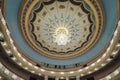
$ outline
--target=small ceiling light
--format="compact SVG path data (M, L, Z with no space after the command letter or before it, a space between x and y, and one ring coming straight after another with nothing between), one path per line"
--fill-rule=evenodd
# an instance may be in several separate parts
M119 71L117 69L114 73L115 75L119 74Z
M95 63L94 63L92 64L91 65L91 66L95 66Z
M115 37L116 36L118 32L117 29L114 33Z
M59 73L63 75L64 73L65 72L61 72Z
M7 69L3 72L8 75L9 73L9 71Z
M26 62L26 59L23 58L22 60L25 62Z
M85 67L86 71L89 67Z
M10 32L7 28L6 31L9 36L10 34Z
M71 71L70 74L73 74L74 72L75 71Z
M4 46L7 46L7 43L5 42L1 44Z
M77 71L80 72L83 70L81 69L79 70Z
M51 71L51 74L54 74L56 72Z
M0 76L0 79L2 79L2 76Z
M107 61L111 61L110 57L109 59L108 57Z
M28 67L25 67L26 70L28 70Z
M105 77L109 80L111 79L111 76L109 76Z
M84 74L81 74L81 76L84 76Z
M91 74L93 72L89 71L88 74Z
M9 55L11 52L10 50L6 50L6 51Z
M22 54L18 53L18 56L21 57L21 55Z
M2 64L0 62L0 70L2 68Z
M29 66L33 66L32 65L29 61L28 64Z
M21 66L22 66L22 63L17 63Z
M119 52L117 51L113 51L112 54L115 55Z
M106 53L104 53L102 57L102 58L106 57Z
M119 42L116 46L119 47L120 47L120 46Z
M35 73L35 71L30 71L33 73Z
M96 71L99 69L97 68L93 69Z
M106 65L104 63L100 65L102 66L102 67Z
M13 79L17 79L17 76L15 75L12 76Z
M13 46L13 48L17 53L17 50L15 46Z
M13 57L12 60L16 61L16 59L17 58Z
M102 60L100 59L98 59L97 62L98 63Z
M64 79L64 77L60 77L60 79Z
M10 38L9 39L12 44L13 44L14 41Z
M3 35L0 31L0 37L3 37Z
M5 25L6 27L6 23L4 19L5 18L1 18L1 20L4 26Z
M33 67L36 69L38 69L38 67L36 66Z
M109 53L110 49L110 47L108 47L106 52ZM113 41L114 40L111 40L111 44ZM110 46L111 46L111 45L110 44Z
M39 69L43 72L46 70L43 69Z
M120 20L118 23L118 26L120 26Z
M37 75L41 76L43 74L40 73Z

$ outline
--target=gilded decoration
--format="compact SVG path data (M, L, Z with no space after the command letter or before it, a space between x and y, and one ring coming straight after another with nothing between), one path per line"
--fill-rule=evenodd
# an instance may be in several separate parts
M74 71L72 70L74 68L74 70L78 71L79 68L82 68L83 69L83 67L89 66L89 63L86 63L85 65L78 63L77 64L68 65L67 67L66 65L53 65L50 63L47 64L47 63L36 64L38 62L37 61L34 63L34 61L33 62L34 64L36 64L36 65L34 65L36 67L37 65L38 67L44 66L45 67L46 71L50 70L50 71L55 69L60 69L60 70L57 70L57 71L60 71L60 70L62 71L61 69L63 69L64 72L67 68L68 70ZM24 18L26 18L26 21L28 16L31 16L31 14L30 15L28 15L30 10L31 11L31 8L32 10L36 10L36 8L38 8L38 7L35 7L34 9L32 9L33 6L35 6L37 4L37 0L33 2L32 1L30 2L28 1L29 3L28 4L24 4L26 7L23 7L21 8L21 11L23 11L22 13L19 13L24 15L22 17L23 19L20 19L21 21L20 22L21 22L21 25L25 26L26 25L26 23L24 23L25 20L24 20ZM89 4L90 6L91 7L90 12L93 12L94 14L98 14L98 16L97 16L99 19L96 20L96 18L95 18L95 22L99 21L99 23L100 23L103 17L99 16L100 15L100 13L103 13L101 12L101 7L96 7L96 11L95 10L93 7L96 6L96 4L97 2L93 0L91 0L90 2L86 1L87 4ZM111 52L109 53L109 56L106 57L104 55L102 56L103 52L102 53L101 56L99 56L98 58L95 59L98 59L99 62L99 58L101 58L101 57L105 57L105 59L109 58L110 55L112 53L112 49L109 50L110 47L109 47L110 45L104 50L104 52L107 51ZM57 29L58 30L58 33L60 31L61 32L67 33L67 30L62 28L62 29ZM115 43L114 44L116 44L118 40L117 37L119 37L119 36L115 36L115 35L113 35L113 38L114 36L116 37L115 41L114 41ZM19 59L18 55L19 56L17 52L17 55L16 55L16 52L12 51L15 54L15 56L17 56L17 59ZM70 7L70 9L72 11L76 10L73 7ZM43 13L43 16L46 16L47 15L47 12L45 12ZM11 46L11 49L14 49L13 46L9 43L9 46ZM50 8L51 11L55 9L55 7ZM9 39L7 39L7 38L9 38L9 36L5 36L8 41L9 42ZM78 16L81 16L81 13L77 13ZM26 15L26 12L28 8L30 9L28 10L27 15ZM22 62L22 59L24 59L22 56L20 60ZM39 27L37 27L37 30L40 30L40 28ZM85 32L88 29L84 28ZM41 22L41 20L39 19L38 22ZM32 17L28 19L32 20ZM103 24L99 24L99 26L103 25ZM94 62L97 62L97 60L94 60ZM58 0L59 2L61 2L61 0ZM93 62L89 61L88 62L93 63ZM54 2L54 0L50 0L53 1L52 3ZM67 0L64 0L65 3ZM46 5L47 3L44 2L44 3ZM32 29L32 26L29 27ZM23 64L26 64L26 62L25 63L23 62ZM48 2L48 0L47 1L45 0L46 2ZM79 3L76 4L79 5ZM2 27L2 28L5 28L5 27ZM4 32L6 34L6 31ZM112 42L112 39L110 43ZM98 67L98 64L96 65ZM51 3L50 1L49 3ZM90 4L91 2L92 4ZM93 4L94 6L92 6ZM31 23L29 25L31 25ZM2 31L4 31L3 29ZM34 35L32 37L34 37ZM95 68L93 67L93 69ZM37 71L39 70L37 69ZM79 74L81 74L80 72ZM51 74L53 76L53 74ZM100 12L99 9L100 9ZM95 17L96 15L94 16ZM24 16L27 16L27 17ZM23 22L23 25L22 22ZM114 30L117 31L117 30ZM27 41L27 38L26 41ZM32 62L32 61L29 61ZM102 66L99 64L99 65ZM90 70L93 71L90 69ZM48 73L48 72L45 72ZM91 10L93 10L91 11ZM32 45L30 44L30 45ZM48 67L46 68L46 67ZM81 0L82 1L82 0ZM99 0L98 0L99 1ZM27 3L27 2L26 2ZM74 2L75 3L75 2ZM96 2L96 3L95 2ZM98 5L98 4L97 4ZM63 6L64 6L64 5ZM31 6L31 7L30 6ZM43 6L42 6L43 7ZM30 7L30 8L29 7ZM24 8L24 9L23 8ZM23 9L23 10L22 9ZM24 10L24 11L23 10ZM89 11L89 10L88 10ZM97 11L97 12L96 11ZM34 12L33 12L34 13ZM96 13L95 12L96 12ZM33 16L33 15L32 15ZM20 17L21 18L21 17ZM94 20L93 20L94 21ZM26 22L27 22L27 21ZM85 21L84 21L85 22ZM117 29L117 28L116 28ZM28 29L29 30L29 29ZM119 30L119 29L118 29ZM115 32L116 33L116 32ZM26 34L25 34L26 35ZM117 41L116 40L117 40ZM115 46L115 45L114 45ZM115 49L116 50L116 49ZM104 53L105 54L105 53ZM47 56L47 55L46 55ZM26 57L25 57L26 58ZM103 60L103 59L102 59ZM72 69L71 69L72 68ZM77 70L76 70L77 69ZM88 72L88 71L87 72ZM72 76L73 76L73 75Z
M104 27L104 20L103 16L104 16L102 9L100 5L98 2L93 0L94 1L83 0L79 1L75 0L64 0L66 1L60 0L57 1L53 0L48 0L42 1L36 0L34 1L27 1L27 2L22 9L21 18L20 20L21 28L22 33L25 39L31 47L39 53L51 58L62 59L67 59L75 57L80 55L84 53L90 49L96 44L100 37ZM62 27L59 31L57 30Z

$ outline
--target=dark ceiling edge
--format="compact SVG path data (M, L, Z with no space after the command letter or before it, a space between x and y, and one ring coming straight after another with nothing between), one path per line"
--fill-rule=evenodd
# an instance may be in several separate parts
M33 77L37 78L41 80L44 80L44 77L38 76L29 72L30 71L25 70L21 67L18 65L12 60L11 59L7 54L1 45L0 43L0 62L7 68L12 72L18 74L18 75L26 80L29 80L30 75L31 76L35 76ZM118 53L112 61L104 67L97 71L91 74L80 78L80 80L85 80L87 78L92 77L96 78L94 79L97 80L106 76L110 73L112 72L120 66L120 57L119 59L120 55L120 49ZM0 9L2 7L1 4L1 0L0 3Z
M36 75L24 69L18 65L12 60L11 59L7 54L1 44L0 45L0 62L9 70L18 76L26 80L29 80L30 77L33 76L37 78L37 79L44 80L44 77ZM5 15L3 11L4 11L5 8L4 3L6 0L0 0L0 8L4 18L5 18L4 14ZM0 22L0 27L5 27L3 26L2 25L1 20ZM7 77L6 76L6 78L7 78Z
M7 54L1 44L0 45L0 62L7 68L12 72L13 72L26 80L29 80L30 76L32 76L36 78L37 79L44 80L44 77L33 74L28 71L23 69L23 68L18 65L12 60L11 59ZM106 66L95 72L91 74L80 78L80 80L85 80L87 78L92 77L96 78L94 79L97 80L106 76L112 72L120 66L120 57L119 59L120 55L120 50L119 50L117 55L113 58L111 62L106 65ZM0 25L1 26L3 27L1 24Z
M85 79L90 77L94 77L95 80L98 80L105 77L116 70L116 69L120 67L120 49L117 54L112 60L111 62L106 65L106 66L95 72L91 74L87 75L83 77L82 76L80 80L85 80Z
M44 80L44 77L36 75L32 73L31 73L28 71L24 69L18 65L12 60L11 59L6 53L2 46L1 45L0 43L0 62L9 70L22 78L26 80L29 80L30 76L33 76L37 78L37 79Z
M44 80L44 77L40 76L34 74L29 72L30 71L25 70L21 67L18 65L12 60L11 59L7 54L4 49L1 45L0 43L0 62L8 69L12 72L16 74L17 75L18 75L26 80L29 80L30 76L32 76L39 80L40 78L40 80ZM94 77L95 80L100 80L98 79L102 78L106 76L115 70L120 66L120 57L119 59L120 55L120 50L119 50L117 55L113 58L113 60L104 67L97 71L91 74L80 78L80 80L84 80L90 77Z

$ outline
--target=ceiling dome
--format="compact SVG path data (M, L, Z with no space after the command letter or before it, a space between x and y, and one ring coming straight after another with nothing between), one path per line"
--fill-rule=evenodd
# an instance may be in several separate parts
M61 79L76 78L81 79L79 78L93 73L105 67L112 59L116 57L120 46L119 42L120 30L119 24L117 25L118 22L119 12L117 4L117 0L109 0L111 1L105 0L16 0L13 6L11 0L5 0L4 4L2 4L6 7L2 9L0 15L0 51L3 47L4 56L6 55L20 67L26 71L30 72L38 76L53 77L51 78ZM0 63L0 66L4 67L4 63L2 66ZM7 60L6 63L10 63Z
M22 7L21 21L21 29L24 36L24 37L31 47L35 49L39 53L44 55L48 57L59 59L66 59L75 57L80 55L84 53L95 45L97 41L98 41L103 30L103 22L104 22L102 6L97 4L99 2L95 1L93 5L93 3L89 1L83 1L69 0L71 1L65 0L66 1L60 0L57 1L53 0L51 0L46 1L34 1L30 3L32 4L31 6L27 6L27 4L29 4L30 1ZM62 29L63 33L57 33L61 27L65 29ZM24 9L23 7L24 7L26 8ZM61 35L61 40L60 38ZM62 38L63 36L63 40Z

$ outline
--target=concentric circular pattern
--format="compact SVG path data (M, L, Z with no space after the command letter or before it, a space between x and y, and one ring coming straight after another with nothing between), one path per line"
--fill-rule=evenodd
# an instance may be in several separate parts
M54 9L55 7L54 6L57 4L54 2L49 8L50 11L48 11L44 8L41 11L37 12L37 10L34 11L35 14L33 16L31 22L31 30L29 30L29 33L31 33L33 37L32 38L39 47L43 48L44 50L55 54L61 54L61 55L64 55L76 51L77 49L82 48L91 40L91 37L93 36L92 33L95 31L92 19L93 20L90 14L90 11L87 11L85 8L82 10L82 8L80 6L75 6L73 4L69 4L69 8L67 12L67 6L68 3L67 1L66 4L63 5L63 3L60 4L60 2L58 2L59 5L58 6L60 7L58 8L58 12L57 12L57 9ZM67 29L70 35L70 42L66 45L61 46L57 44L54 42L54 35L57 28L64 27ZM69 13L69 10L71 10L72 13ZM83 4L81 3L81 6L83 6L84 7ZM76 9L80 9L76 12ZM45 6L45 7L48 7L48 6ZM71 7L71 6L74 6L74 7ZM75 16L72 15L74 14ZM74 14L76 12L76 14ZM51 15L50 17L49 15ZM40 7L38 8L39 9Z
M21 67L30 72L36 74L40 76L44 75L46 80L47 79L46 77L53 77L57 79L70 79L71 77L75 77L76 79L80 79L80 77L91 74L98 70L100 70L112 60L116 55L119 51L120 44L119 42L120 30L120 26L119 22L117 27L115 27L117 22L117 17L113 17L111 18L115 18L115 24L109 22L114 21L108 16L106 16L106 23L109 23L109 25L106 24L105 29L105 31L100 40L99 39L103 29L104 18L102 7L100 0L23 0L19 18L22 32L26 40L29 44L29 45L24 42L24 40L19 31L19 24L15 25L18 27L14 27L15 24L11 25L10 26L11 20L10 22L11 18L16 18L12 20L15 23L17 23L17 15L13 14L13 12L17 14L19 9L18 4L16 6L12 5L8 2L9 4L7 4L6 9L10 10L8 6L17 7L18 10L13 11L12 13L6 13L8 14L7 16L6 14L7 20L1 19L2 20L2 24L0 36L1 40L0 44L1 44L8 55L11 59ZM68 37L68 42L64 45L58 44L56 41L56 36L61 33ZM109 8L110 6L111 5L106 5L109 9L108 12L106 11L106 15L115 15L115 13L109 13L114 9ZM80 11L83 14L80 18L78 15ZM79 44L78 45L78 40L79 40L83 41ZM59 59L67 59L65 60L57 60ZM9 15L10 14L11 14L11 17L8 17ZM103 4L105 4L104 0L103 0ZM41 54L37 54L38 51ZM91 53L90 56L87 54ZM96 44L95 48L93 46ZM55 47L57 49L54 49L54 45ZM68 51L67 48L70 47ZM42 54L46 56L44 56L40 55ZM99 40L99 43L96 42ZM74 59L69 59L69 58L73 58ZM85 37L83 37L84 35L85 33ZM63 50L61 50L62 48L63 46ZM72 52L68 52L70 51L74 51ZM100 49L100 51L97 50ZM78 24L80 25L75 25ZM106 37L109 36L111 37ZM73 46L75 45L76 47ZM87 51L89 52L84 52ZM93 54L96 53L98 54ZM84 55L79 55L82 54ZM79 57L74 57L77 56ZM57 59L52 59L55 58ZM105 9L106 10L106 6Z
M93 4L92 5L92 1L86 1L68 0L57 0L59 1L51 0L46 0L43 2L39 1L35 0L37 1L28 1L26 7L26 9L24 9L21 20L21 29L24 36L26 40L32 48L39 52L39 53L44 55L48 57L59 59L65 59L72 58L78 56L82 54L86 51L93 47L100 37L101 33L103 29L103 21L104 21L102 16L103 16L101 9L98 9L101 7L96 4L96 2ZM65 28L68 32L68 36L69 40L66 44L67 45L58 45L56 42L56 37L54 36L57 29L59 28L61 27ZM28 6L31 4L32 4L32 6Z

